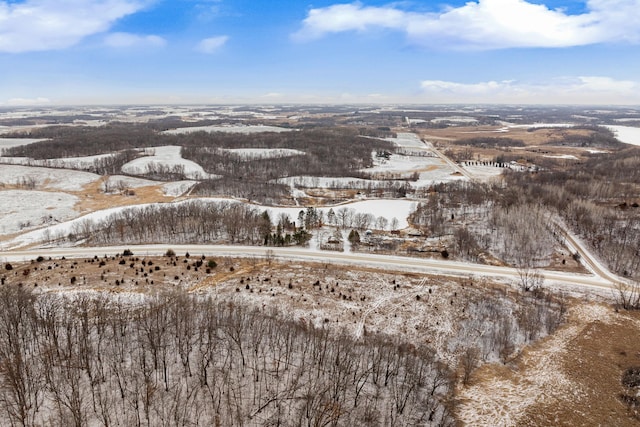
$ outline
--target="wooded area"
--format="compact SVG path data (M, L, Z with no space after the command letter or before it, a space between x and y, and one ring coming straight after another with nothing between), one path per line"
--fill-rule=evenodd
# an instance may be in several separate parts
M35 295L21 287L2 286L0 292L0 412L9 425L33 426L38 425L82 426L91 425L163 426L368 425L415 425L454 426L451 410L452 372L426 347L407 344L396 338L373 336L356 341L349 337L287 320L273 313L253 310L229 302L219 303L207 297L173 292L142 296L133 300L118 296L47 294Z

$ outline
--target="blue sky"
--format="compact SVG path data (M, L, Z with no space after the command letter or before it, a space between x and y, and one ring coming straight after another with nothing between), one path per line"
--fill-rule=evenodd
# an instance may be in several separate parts
M0 106L49 104L288 103L428 103L626 104L640 105L640 0L479 0L397 1L364 0L353 2L286 0L0 0Z

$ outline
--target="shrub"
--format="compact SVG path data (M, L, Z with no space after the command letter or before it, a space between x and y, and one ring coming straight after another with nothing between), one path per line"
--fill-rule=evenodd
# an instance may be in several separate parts
M631 367L626 370L623 375L622 380L623 385L629 388L633 388L640 387L640 367Z
M125 249L123 252L123 256L132 256L133 254L133 252L129 249Z
M5 266L5 269L9 271L13 269L12 265L9 263L8 262Z

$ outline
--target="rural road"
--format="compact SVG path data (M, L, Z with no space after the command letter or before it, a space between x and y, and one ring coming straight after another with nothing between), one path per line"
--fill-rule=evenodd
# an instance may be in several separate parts
M360 253L329 252L317 251L301 248L295 248L213 245L180 245L156 244L154 245L136 245L105 247L82 247L21 250L0 252L0 260L12 262L29 261L40 256L56 258L64 257L71 258L83 258L118 254L129 248L136 256L161 256L171 247L179 256L188 252L192 255L260 257L266 257L268 253L282 260L315 262L378 268L388 270L465 277L483 277L506 280L519 280L518 270L513 268L435 259L423 259L406 257ZM545 280L567 285L573 285L585 288L612 289L617 281L610 273L601 277L597 269L595 275L591 275L541 270Z

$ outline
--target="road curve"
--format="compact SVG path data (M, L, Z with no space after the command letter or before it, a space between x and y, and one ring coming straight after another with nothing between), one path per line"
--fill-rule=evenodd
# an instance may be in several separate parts
M264 257L268 255L285 260L315 262L378 268L388 270L463 277L482 277L514 281L519 279L518 270L513 268L435 259L428 259L360 253L326 252L294 247L281 248L271 247L215 245L182 245L156 244L152 245L130 245L124 246L57 248L22 250L0 252L0 259L6 262L30 261L40 256L56 258L84 258L107 255L111 256L121 253L128 248L137 256L161 256L171 247L179 256L188 252L192 255L252 257ZM612 289L616 282L601 276L552 271L540 271L546 280L568 285L579 286L585 288Z

